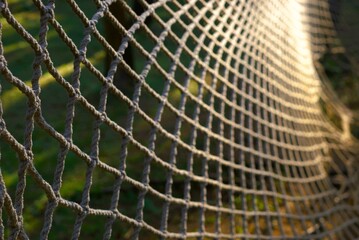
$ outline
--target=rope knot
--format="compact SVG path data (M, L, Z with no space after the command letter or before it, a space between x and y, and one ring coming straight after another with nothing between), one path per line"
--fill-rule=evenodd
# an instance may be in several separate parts
M83 63L85 61L86 57L86 52L84 50L80 50L79 53L78 58L79 56L79 61Z
M149 54L151 55L148 55L147 59L152 63L156 61L156 58L152 55L154 54Z
M46 6L44 10L45 16L47 19L51 19L54 18L54 11L52 6Z
M131 138L133 137L132 130L127 130L126 133L126 137Z
M166 96L162 96L160 99L160 102L163 104L165 104L167 100L167 97Z
M139 106L137 102L132 102L132 106L131 104L132 109L136 112L138 112Z
M67 141L63 143L65 148L67 149L71 149L71 148L73 144L73 143L72 139L66 139Z
M139 81L142 83L146 82L145 81L145 77L142 75L139 76Z
M149 190L149 184L148 183L144 183L143 186L142 194L147 194L147 193Z
M44 61L48 62L50 59L49 53L45 50L47 49L41 49L45 51L41 51L41 57L40 62L42 58L43 62Z
M36 97L34 103L33 104L33 108L36 110L40 108L41 106L41 99L38 97Z
M82 210L79 215L83 217L87 216L89 214L90 210L89 206L82 206Z
M106 122L104 121L108 118L106 112L102 112L99 117L99 120L102 122Z
M167 202L171 202L171 201L173 198L173 196L169 194L166 194L166 200Z
M120 173L119 178L123 180L124 179L125 179L127 175L125 171L124 170L120 170Z
M4 56L2 54L0 57L0 71L6 70L5 69L7 66L7 62Z
M110 4L109 0L105 0L101 2L99 2L100 6L104 8L106 12L107 10L108 12L108 9L110 5Z
M119 62L123 62L124 61L123 56L123 54L117 52L116 54L116 58L118 61Z
M92 19L92 20L89 21L89 23L88 28L92 31L90 32L94 32L96 29L97 20Z
M59 204L59 199L60 197L56 195L60 195L56 193L55 194L55 198L49 200L49 205L53 207L57 207Z
M33 161L34 157L34 155L32 151L30 150L26 150L26 157L29 161Z
M59 204L61 197L60 191L56 190L55 192L54 190L55 199L51 200L54 201L55 201L57 205Z
M113 216L114 219L118 217L119 215L120 217L120 211L119 213L118 209L114 209L113 211L112 209L113 214L112 218Z
M149 13L150 14L155 12L155 8L151 5L153 4L149 4L147 7L149 8L147 10Z
M105 79L105 83L104 84L108 86L110 86L113 82L113 77L109 76L108 75Z
M1 117L0 122L0 136L2 132L6 129L6 123L5 122Z
M157 129L160 129L161 128L161 124L157 121L154 123L154 127Z
M97 165L99 160L97 156L90 156L91 160L88 165L90 168L95 168Z
M74 97L76 101L79 100L82 95L80 89L78 88L75 89Z
M7 2L0 2L0 9L4 9L7 8Z

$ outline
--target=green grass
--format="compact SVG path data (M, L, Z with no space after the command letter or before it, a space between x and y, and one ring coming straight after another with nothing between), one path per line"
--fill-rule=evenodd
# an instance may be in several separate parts
M35 55L31 48L4 19L0 19L3 26L3 39L5 54L9 68L14 75L30 86L32 74L32 65ZM60 133L64 132L68 94L43 66L43 74L40 80L41 90L42 109L45 119ZM23 141L27 103L27 99L18 89L1 78L1 99L8 130L21 144ZM38 126L34 127L33 139L34 165L46 181L52 183L60 147L58 142ZM24 219L25 229L31 239L38 238L42 225L47 199L43 191L39 189L31 177L28 177L25 199ZM80 204L87 166L84 161L70 151L66 158L66 164L60 194L64 198ZM50 25L48 36L48 51L58 71L67 81L71 82L74 56ZM95 119L91 113L80 104L76 104L76 114L73 125L73 142L86 153L90 153L93 124ZM113 175L96 168L93 174L93 185L91 189L91 208L109 209L112 195L112 186L115 179ZM102 123L99 159L103 162L116 168L119 164L122 136ZM38 38L40 14L31 1L19 0L10 0L10 8L17 19L33 37ZM55 13L56 18L76 45L79 46L83 37L84 27L65 1L57 1ZM19 162L15 152L1 139L1 169L8 190L13 199L18 180L17 171ZM49 239L68 239L73 228L77 214L72 210L61 206L56 209L52 228ZM103 84L83 65L80 79L82 95L95 107L99 105L100 90ZM139 192L137 188L125 182L120 190L119 211L129 217L135 218L137 200ZM141 181L145 155L129 143L126 174L133 179ZM85 220L81 233L81 239L101 239L105 228L106 217L88 216ZM107 115L120 126L125 127L128 105L110 92L108 98ZM158 229L160 224L163 202L148 193L145 200L144 220ZM105 50L93 36L86 56L99 71L104 72ZM133 137L147 147L151 126L136 113L133 130ZM158 164L151 164L151 186L162 193L165 191L166 170ZM167 79L157 70L152 67L145 82L160 95ZM140 106L150 117L154 117L159 102L144 89L140 99ZM133 226L121 221L116 221L113 228L113 239L129 239L134 230ZM171 142L158 133L155 154L165 161L169 161ZM170 212L169 231L179 231L179 225L181 209L178 205L172 204ZM166 108L160 125L173 133L176 116ZM265 211L263 198L247 195L246 200L249 210L253 212L254 204L259 211ZM136 32L135 37L146 50L151 50L155 45L141 29ZM184 176L174 176L173 196L183 198ZM189 211L188 224L188 231L197 231L199 211L195 208ZM177 167L186 170L187 164L188 152L178 146ZM133 53L135 61L134 69L138 74L142 70L146 60L135 48ZM168 100L177 108L182 94L180 90L171 86ZM77 2L88 17L92 16L96 9L92 2L82 0ZM172 61L161 51L156 58L163 69L168 70ZM188 143L192 126L184 121L181 130L181 139ZM206 211L206 227L213 232L216 218L214 212ZM199 201L200 189L198 182L192 182L191 195L193 201ZM201 158L194 156L193 174L201 175ZM200 86L191 78L188 91L196 96ZM229 214L223 214L222 226L223 232L229 233ZM185 115L191 116L195 105L193 101L187 100ZM196 147L203 150L204 133L198 131ZM214 186L207 186L210 204L215 205ZM175 76L177 82L183 85L185 73L177 69ZM178 46L166 38L165 44L173 54ZM189 64L191 57L183 52L180 60L185 66ZM151 28L157 37L161 29L159 25L152 22ZM151 234L142 230L143 239L157 239ZM202 108L199 123L203 126L206 113ZM178 35L185 30L175 25L173 31ZM99 32L104 33L102 19L97 25ZM205 78L205 84L210 85L213 80L208 74ZM241 208L241 197L235 199L236 207ZM223 205L228 208L228 196L224 196ZM276 210L271 202L268 207L270 212ZM217 166L213 164L209 168L213 174ZM202 70L197 66L194 72L198 75ZM204 101L208 101L209 95L204 91ZM218 109L219 103L216 99L214 108ZM236 232L243 232L242 228L238 227ZM193 48L193 41L186 44ZM164 13L159 11L159 15L164 17ZM248 220L252 226L254 221ZM282 206L281 200L276 199Z
M32 65L35 55L29 44L2 18L4 53L9 68L14 75L31 87ZM42 108L44 117L58 132L63 133L66 114L66 106L69 95L42 65L43 74L40 80ZM1 77L1 100L4 111L3 117L11 134L22 144L23 140L27 103L27 99L18 89L7 82ZM59 143L35 124L33 149L35 166L46 181L52 183L58 154L60 149ZM25 195L24 222L26 231L31 239L38 238L43 222L43 217L47 199L43 191L39 189L31 177L27 177L27 186ZM86 165L83 160L71 152L67 155L62 187L60 191L62 197L71 201L80 202L85 179ZM59 37L57 33L50 24L48 35L48 50L57 70L67 81L71 83L74 56L66 45ZM85 152L89 154L91 142L93 124L95 119L81 104L76 104L76 114L73 125L74 132L73 137L74 143ZM101 170L96 169L93 175L93 186L91 190L91 208L109 209L110 205L114 176ZM17 0L10 0L9 5L11 10L15 17L32 36L38 39L40 16L39 12L31 1ZM116 168L119 163L122 136L105 125L101 125L100 160ZM79 46L83 36L84 26L65 1L56 2L55 16L75 44ZM18 181L17 171L19 162L16 154L5 141L1 140L1 170L9 193L14 200L16 186ZM55 212L54 222L49 239L68 239L69 235L73 228L76 217L76 212L60 206ZM80 88L82 94L94 107L98 107L100 91L102 85L97 78L82 65ZM133 218L135 214L138 190L128 184L124 184L121 191L120 208L121 212ZM103 234L106 218L88 216L85 221L81 234L81 239L99 239ZM125 126L128 106L116 96L109 94L107 115L121 126ZM130 143L129 148L130 155L127 159L127 175L141 182L144 154L136 149ZM98 70L104 73L105 57L106 53L100 43L93 36L88 48L87 57ZM145 220L158 227L163 204L153 197L146 197L145 206ZM150 125L137 116L134 125L134 137L146 146L149 133ZM151 69L146 81L156 92L161 93L165 79L158 71ZM140 101L140 106L153 118L158 101L144 91ZM152 165L151 180L159 183L157 188L164 192L165 172L161 166ZM115 222L113 233L114 238L122 236L129 238L134 228L123 222ZM171 142L164 139L155 152L164 159L168 159ZM86 15L90 18L96 9L93 3L83 0L77 2ZM142 30L136 36L145 49L150 49L154 46ZM135 51L135 71L140 72L146 60ZM162 125L167 129L172 129L175 117L166 113ZM174 105L178 104L181 94L178 89L171 88L170 96ZM171 61L161 52L157 58L164 69L168 69ZM192 80L189 89L192 94L196 94L199 86ZM97 26L98 30L104 35L104 23L101 19ZM162 29L157 25L152 28L155 33ZM187 138L188 132L181 136ZM185 162L181 163L185 169ZM152 238L150 233L147 238ZM176 77L184 77L180 74Z
M34 58L34 54L28 43L24 41L8 23L2 17L4 50L10 71L29 86L32 74L32 62ZM42 105L44 117L56 130L62 133L64 129L66 103L68 98L68 94L43 67L43 74L40 80ZM19 142L23 142L24 127L27 104L24 95L15 87L9 84L1 78L2 91L1 98L4 111L4 117L8 129ZM34 154L34 164L45 179L51 184L59 150L59 144L41 129L35 125L33 150ZM27 176L27 187L25 195L24 222L26 230L30 238L37 238L43 223L43 215L47 200L45 195L36 185L31 178ZM66 159L66 166L61 194L65 199L80 202L85 176L86 164L71 152ZM48 49L58 71L70 83L73 70L73 56L68 48L60 39L56 31L50 26L48 37ZM36 38L39 31L39 12L29 1L10 1L9 5L15 17L26 29L30 34ZM92 131L92 126L95 119L81 106L77 104L76 115L74 122L74 142L88 154ZM65 1L61 1L56 4L56 18L62 25L75 44L79 45L83 36L84 26L72 12ZM1 168L8 191L13 198L18 179L17 175L18 161L16 154L5 142L1 141ZM54 226L50 235L50 239L64 239L72 230L76 214L68 209L60 208L55 212ZM82 94L97 107L101 85L96 78L87 70L83 69L80 80ZM106 135L101 144L107 146L101 156L101 160L111 165L116 166L119 154L119 144L108 144L115 141L119 142L120 136L103 127L102 134ZM103 72L105 52L99 43L93 40L88 51L87 56L97 69ZM97 239L105 224L96 224L98 220L90 218L81 236L86 239ZM99 192L103 186L109 186L113 180L113 176L95 171L93 192ZM109 208L109 196L102 201L104 197L100 195L93 199L94 204L102 203L103 209ZM82 9L89 17L93 14L95 7L91 4L82 4ZM126 112L126 111L110 108L109 111ZM103 27L99 23L98 27L101 32ZM118 104L119 107L125 108L124 104Z

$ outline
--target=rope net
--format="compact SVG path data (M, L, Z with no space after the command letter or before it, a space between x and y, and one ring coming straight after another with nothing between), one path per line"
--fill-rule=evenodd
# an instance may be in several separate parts
M0 46L1 98L1 169L0 180L1 238L18 239L166 239L350 239L359 237L358 201L357 143L344 128L340 129L327 118L320 103L332 98L324 90L321 73L315 65L323 54L342 47L330 10L335 1L278 0L184 0L132 1L128 0L60 1L28 1L0 0L2 31ZM350 114L340 108L343 119Z

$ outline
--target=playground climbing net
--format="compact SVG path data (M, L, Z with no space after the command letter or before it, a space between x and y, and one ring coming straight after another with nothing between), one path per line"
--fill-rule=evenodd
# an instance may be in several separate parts
M0 116L1 155L0 180L1 238L18 239L38 238L43 239L111 239L168 239L349 239L359 237L357 142L344 128L340 129L331 122L323 112L320 101L326 101L321 78L315 63L325 52L340 48L330 8L336 1L282 0L141 0L131 1L119 0L67 1L41 0L28 1L29 11L36 20L25 20L16 12L18 1L0 0L1 23L0 64L2 92ZM11 30L34 56L30 76L24 78L17 64L11 63L11 50L8 46L6 29ZM14 127L9 106L16 108L8 93L14 88L26 102L22 127ZM107 68L90 57L96 49L101 49L109 61ZM46 104L50 97L45 92L66 92L55 106ZM58 65L62 51L71 59L69 73ZM54 53L51 47L52 38L60 42L61 50ZM71 195L65 190L71 185L81 184ZM83 86L93 86L95 97L83 90ZM75 30L64 23L65 18L72 19ZM76 134L88 134L84 145ZM53 235L62 226L67 226L61 234ZM41 200L31 195L33 191L42 196ZM54 114L63 125L54 124ZM111 141L103 143L108 135L114 136ZM27 28L27 21L32 21L33 29ZM49 153L55 148L55 156Z

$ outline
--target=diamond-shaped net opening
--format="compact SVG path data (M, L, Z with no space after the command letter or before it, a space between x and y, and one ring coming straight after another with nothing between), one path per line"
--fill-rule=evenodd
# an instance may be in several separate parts
M1 88L0 125L1 156L0 165L0 238L19 239L235 239L350 239L359 238L358 189L358 141L350 134L359 117L344 104L334 92L328 80L330 73L324 67L330 59L344 59L343 64L357 66L358 46L354 32L359 25L357 21L358 5L348 0L280 0L102 0L32 1L0 0L1 26L0 57Z

